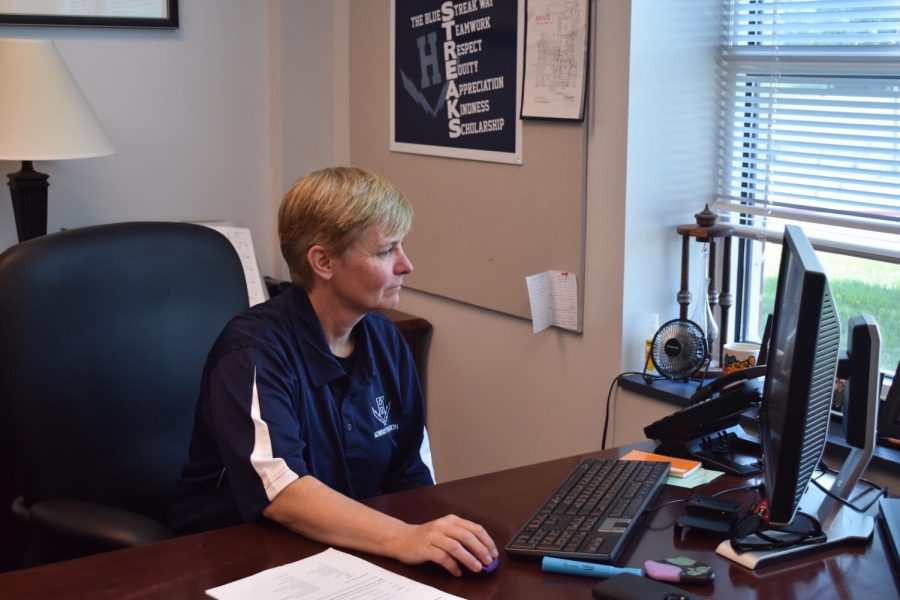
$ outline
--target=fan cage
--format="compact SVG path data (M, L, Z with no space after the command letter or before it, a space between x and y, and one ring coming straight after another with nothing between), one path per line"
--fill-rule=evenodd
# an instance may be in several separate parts
M708 345L702 328L694 322L686 319L673 319L663 324L654 336L651 345L651 359L654 366L659 373L668 379L688 379L703 367L709 355Z

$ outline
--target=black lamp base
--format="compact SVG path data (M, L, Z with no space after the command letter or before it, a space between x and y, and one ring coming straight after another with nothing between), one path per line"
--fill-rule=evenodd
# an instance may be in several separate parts
M22 170L8 175L11 196L19 243L46 234L47 229L48 175L38 172L33 169L32 161L22 161Z

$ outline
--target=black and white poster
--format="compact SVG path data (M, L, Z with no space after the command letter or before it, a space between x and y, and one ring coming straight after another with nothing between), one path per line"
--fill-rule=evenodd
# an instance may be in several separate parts
M521 164L521 122L519 118L524 12L524 0L393 0L392 15L391 150L395 151L488 161Z

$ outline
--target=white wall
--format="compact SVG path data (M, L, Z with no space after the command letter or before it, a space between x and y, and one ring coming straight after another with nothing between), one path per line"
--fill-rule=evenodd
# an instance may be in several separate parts
M50 174L48 230L125 220L195 220L226 219L250 226L265 273L281 267L274 259L274 207L281 196L271 168L279 154L273 136L272 94L273 74L268 70L271 43L270 18L277 3L203 0L180 3L180 29L164 30L0 26L0 36L53 39L117 150L113 156L81 160L36 162L35 168ZM17 242L9 194L0 194L0 251ZM301 131L306 123L318 124L319 115L303 113L293 125ZM300 21L295 28L298 33L315 33L319 29L314 22ZM18 171L18 162L0 162L0 173ZM322 74L314 64L311 80ZM330 76L331 63L320 66Z
M633 0L629 76L629 91L625 243L622 370L640 370L650 314L656 313L661 324L680 315L676 295L680 287L680 238L675 231L676 225L694 222L694 215L710 200L715 176L715 59L717 50L720 4L714 0L690 1L672 2L668 0ZM644 439L643 426L673 411L673 406L622 391L613 400L614 443L627 443ZM690 292L696 297L702 272L697 243L691 243Z
M639 368L649 313L657 313L661 323L680 316L676 296L680 286L680 238L674 228L679 224L695 222L694 216L713 198L716 157L715 118L716 104L715 71L721 3L714 0L633 0L632 8L627 158L625 295L623 317L623 369ZM699 263L699 244L691 243L691 291L696 298L702 273Z
M348 58L345 48L348 23L346 0L337 2L299 2L288 0L279 3L277 23L280 53L281 99L279 127L284 172L281 181L281 195L300 176L313 169L332 165L347 160L349 145L347 96Z

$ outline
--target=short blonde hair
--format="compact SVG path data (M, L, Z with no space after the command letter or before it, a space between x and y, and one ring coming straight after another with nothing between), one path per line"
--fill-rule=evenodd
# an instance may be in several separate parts
M358 238L367 227L374 225L381 226L387 235L407 235L412 223L412 207L404 195L389 181L365 169L352 167L335 167L315 171L298 179L283 198L278 213L278 229L281 251L289 267L293 283L309 291L312 281L312 273L306 254L313 245L322 245L328 252L338 255L343 254Z

